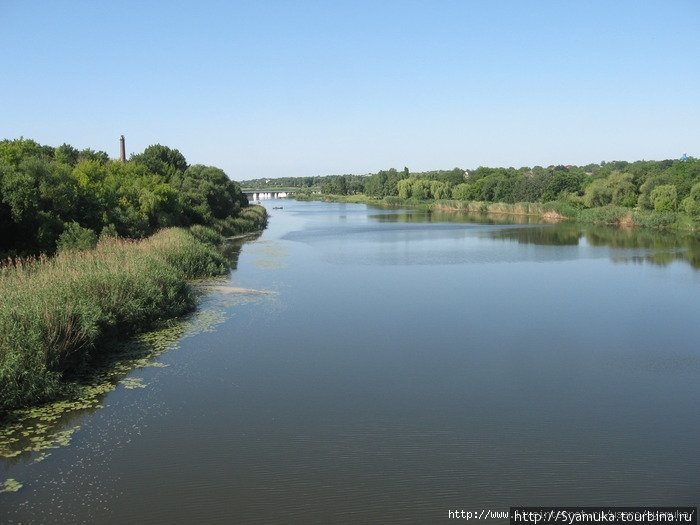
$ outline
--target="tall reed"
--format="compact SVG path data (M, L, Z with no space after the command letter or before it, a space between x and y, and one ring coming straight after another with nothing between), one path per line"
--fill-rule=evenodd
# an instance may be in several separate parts
M137 241L109 238L102 239L94 250L59 253L56 257L8 260L0 266L0 413L11 408L41 402L61 395L70 389L70 382L65 379L86 365L91 357L98 353L105 340L143 330L163 320L181 315L195 307L195 297L188 279L223 273L228 267L226 259L214 245L199 240L187 230L178 228L163 229L148 239Z

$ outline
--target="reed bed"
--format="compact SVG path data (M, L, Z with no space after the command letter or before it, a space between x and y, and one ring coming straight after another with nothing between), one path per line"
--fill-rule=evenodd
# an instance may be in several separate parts
M45 401L67 393L72 385L66 378L84 369L106 340L144 330L164 320L179 316L194 308L196 297L187 280L222 273L229 268L226 259L209 240L216 232L199 231L196 235L182 228L170 228L159 231L150 238L137 241L109 238L101 239L96 248L88 251L59 253L56 257L7 260L0 267L0 414L9 409Z

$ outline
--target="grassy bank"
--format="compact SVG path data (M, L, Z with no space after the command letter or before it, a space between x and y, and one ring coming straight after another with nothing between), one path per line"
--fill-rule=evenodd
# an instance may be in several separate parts
M671 231L694 232L700 230L700 224L685 213L679 212L660 212L612 205L590 208L578 209L566 202L556 201L545 203L517 203L513 204L457 201L438 201L431 205L431 209L438 211L534 216L548 221L569 220L583 223L623 227L640 227Z
M563 220L575 216L576 210L562 203L531 203L525 202L509 204L510 203L492 203L476 201L462 201L446 200L444 201L437 201L431 204L431 209L435 211L512 215L521 216L532 216L540 218L544 220Z
M311 194L301 194L297 200L321 200L329 202L341 202L358 203L390 208L407 207L413 209L451 213L508 215L536 217L545 221L556 221L567 220L591 224L625 227L640 227L671 231L694 232L700 231L700 223L685 213L679 212L661 212L611 205L580 209L567 202L555 201L544 203L496 203L479 201L402 199L392 196L379 199L360 194L345 196Z
M384 207L388 208L395 207L410 207L414 209L420 209L429 210L432 204L427 201L420 201L412 199L404 200L394 196L389 196L382 198L371 197L363 194L345 195L332 195L313 193L298 193L294 195L295 200L306 201L343 202L349 203L364 204L380 207Z
M70 393L76 384L73 378L90 367L90 359L97 355L105 341L148 329L166 320L182 315L195 307L196 297L187 280L220 274L227 271L229 264L216 245L222 243L223 237L214 229L195 225L192 229L170 228L162 230L148 238L136 241L104 237L93 250L60 253L54 257L9 261L0 267L0 390L0 414L12 408L40 403ZM248 231L264 217L264 210L254 209L236 220L246 220L246 224L236 224L239 232ZM226 225L229 233L232 225Z

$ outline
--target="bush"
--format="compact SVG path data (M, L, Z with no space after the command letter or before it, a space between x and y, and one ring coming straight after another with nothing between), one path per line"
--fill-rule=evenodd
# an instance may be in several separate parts
M602 224L617 224L630 213L629 209L624 207L612 205L608 205L596 208L581 210L578 215L578 217L581 221Z
M90 229L81 227L77 222L71 222L64 225L64 230L60 235L57 242L57 247L59 252L70 251L79 251L92 249L96 246L98 238L95 232Z
M633 213L633 218L636 225L644 227L659 229L669 229L677 225L679 217L677 213L671 212L666 212L662 213L645 210L638 210Z
M388 206L397 206L401 204L402 200L397 196L387 196L383 198L383 203Z

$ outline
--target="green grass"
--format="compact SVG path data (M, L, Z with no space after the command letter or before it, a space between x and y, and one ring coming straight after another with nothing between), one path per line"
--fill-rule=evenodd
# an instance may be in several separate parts
M68 251L51 258L44 257L7 261L0 269L0 413L9 409L39 403L67 394L71 388L70 376L86 366L90 358L98 353L106 340L124 336L150 328L165 320L179 316L194 308L196 299L188 280L223 273L228 269L228 261L211 242L217 232L195 228L192 232L179 228L168 228L140 241L103 238L94 250Z

